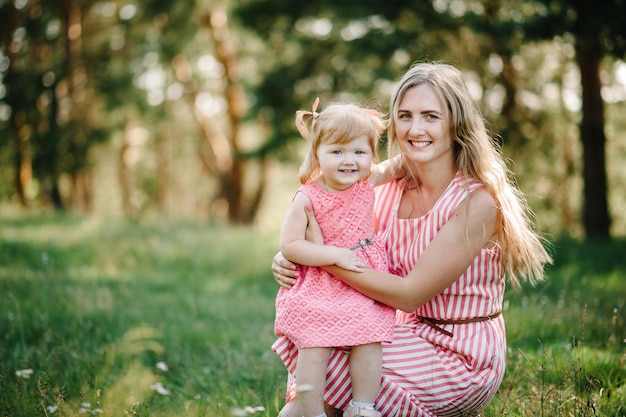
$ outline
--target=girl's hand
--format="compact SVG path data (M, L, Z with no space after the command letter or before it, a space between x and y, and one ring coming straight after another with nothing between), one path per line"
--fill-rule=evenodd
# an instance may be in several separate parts
M368 266L363 260L356 255L355 251L347 248L342 248L336 247L337 255L337 260L335 261L335 265L347 270L355 272L363 272Z
M276 282L283 288L289 289L295 284L296 280L299 276L297 269L295 264L289 261L283 256L281 252L278 252L273 259L271 268Z

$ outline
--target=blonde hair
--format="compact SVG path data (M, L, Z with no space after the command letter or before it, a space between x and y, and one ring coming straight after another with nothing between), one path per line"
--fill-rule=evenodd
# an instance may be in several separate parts
M496 237L496 243L501 247L502 259L505 270L513 284L519 285L518 276L533 283L544 278L544 264L553 262L544 245L546 241L539 234L532 221L533 214L523 194L514 184L514 175L507 167L501 155L499 145L489 136L482 114L471 96L460 71L453 66L437 63L419 63L409 69L396 87L391 97L388 136L389 155L399 151L395 125L399 104L408 90L416 86L427 84L431 86L446 110L450 126L456 170L463 175L471 177L483 184L495 200L499 213L499 231ZM410 175L411 169L410 162L402 156L399 174Z
M358 137L363 135L367 136L372 152L372 159L375 163L378 159L378 144L381 134L386 129L386 124L377 112L372 110L363 108L355 104L343 104L335 103L328 106L320 113L313 111L297 110L295 120L295 124L302 136L311 143L299 171L299 180L303 185L321 174L317 151L321 144L346 144ZM311 121L311 127L309 131L309 121Z

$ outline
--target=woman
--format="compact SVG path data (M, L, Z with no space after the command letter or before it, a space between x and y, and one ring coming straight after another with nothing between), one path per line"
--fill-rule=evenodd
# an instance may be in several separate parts
M502 309L506 275L513 284L518 284L518 277L534 281L543 279L543 265L552 262L530 220L530 211L523 196L510 182L511 175L494 143L488 134L481 114L471 97L460 72L450 65L422 63L410 68L393 92L390 102L389 129L389 155L401 153L400 171L394 181L377 187L376 213L379 235L386 243L390 274L370 269L360 273L329 266L326 270L365 295L398 309L393 343L383 345L383 376L375 407L386 417L475 415L489 403L500 385L505 369L506 340ZM337 410L345 408L350 394L346 368L347 353L335 349L328 366L325 401ZM294 266L278 253L272 267L275 278L283 287L290 287L295 281ZM294 378L290 376L286 404L280 416L297 416ZM308 213L312 231L317 230L313 213Z

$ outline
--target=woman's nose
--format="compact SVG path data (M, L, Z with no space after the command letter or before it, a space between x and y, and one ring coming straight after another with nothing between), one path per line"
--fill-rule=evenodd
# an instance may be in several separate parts
M420 135L424 134L424 130L423 125L419 118L415 118L412 122L409 128L409 131L414 135Z

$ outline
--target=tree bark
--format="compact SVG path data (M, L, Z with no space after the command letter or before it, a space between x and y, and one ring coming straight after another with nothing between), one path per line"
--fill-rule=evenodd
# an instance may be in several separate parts
M578 34L576 41L576 57L581 76L582 92L582 118L580 124L580 136L583 148L583 179L584 183L583 224L587 238L610 238L610 218L607 197L607 182L605 150L606 137L604 130L604 105L601 95L601 83L599 75L602 56L602 46L597 38L590 34Z
M218 9L211 12L204 20L204 25L208 28L215 45L215 56L224 68L223 83L224 81L223 96L228 104L228 131L227 135L229 139L232 163L229 170L220 173L220 195L228 204L228 216L230 221L234 223L243 223L242 211L244 164L239 154L240 150L240 125L245 109L242 88L239 82L237 66L238 62L230 31L226 12Z
M26 194L26 188L32 179L32 157L29 133L25 133L29 130L26 126L26 117L23 111L20 110L15 112L12 117L14 133L15 153L14 162L15 160L15 173L14 180L15 190L21 205L24 207L29 207L31 202Z

